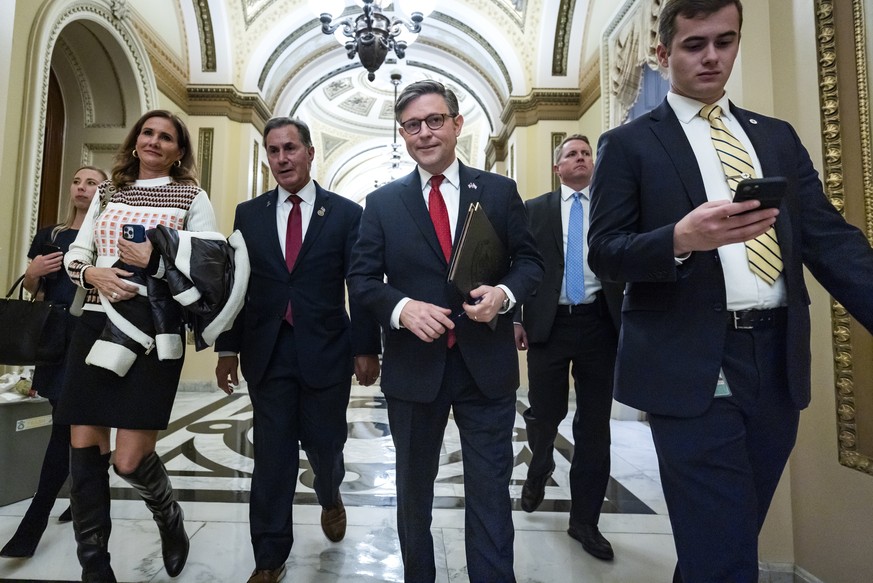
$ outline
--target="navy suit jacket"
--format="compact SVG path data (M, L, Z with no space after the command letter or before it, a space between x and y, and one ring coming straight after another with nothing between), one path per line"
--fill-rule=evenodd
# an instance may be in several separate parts
M375 355L380 353L380 334L377 322L354 302L350 302L351 319L346 311L345 280L349 269L351 251L358 234L362 209L356 203L323 189L316 183L316 195L313 212L296 263L289 274L276 229L277 188L237 206L234 225L244 236L250 257L251 273L245 304L232 329L220 336L215 350L239 352L242 374L255 387L264 377L289 300L293 309L296 355L302 378L311 388L324 388L352 378L354 355Z
M525 204L529 217L530 227L544 262L544 276L536 290L530 295L516 315L516 321L522 322L529 342L534 343L546 342L550 336L556 313L564 278L565 258L561 209L561 189L528 200ZM601 304L608 312L617 331L620 325L620 307L624 284L612 282L601 282L603 298L605 302Z
M421 340L407 329L391 329L390 316L398 302L405 297L453 309L453 315L462 314L462 299L447 283L448 264L441 249L423 197L420 177L417 168L412 173L378 189L368 196L359 239L353 251L352 268L349 280L351 296L374 313L386 332L381 387L386 395L414 402L431 402L436 398L442 381L447 349L446 334L430 344ZM460 164L460 209L453 248L454 253L468 206L478 200L509 252L511 264L500 282L510 289L518 302L523 302L542 277L542 262L527 225L527 215L514 181L498 175ZM471 321L465 316L455 318L457 343L465 362L480 390L489 398L499 398L515 391L519 384L519 369L510 314L500 315L494 332L485 324Z
M592 187L589 264L601 279L628 282L622 308L622 324L615 382L615 399L639 409L663 415L695 416L704 412L711 403L723 354L727 324L724 276L717 251L695 252L679 266L675 263L673 249L673 228L682 217L708 199L694 153L673 111L666 100L652 112L601 136ZM786 176L789 186L775 226L781 248L787 294L787 353L789 390L795 406L802 410L810 400L810 340L809 295L804 281L803 266L868 329L873 329L873 253L862 232L845 222L826 197L808 154L790 124L731 106L731 110L753 143L765 176Z

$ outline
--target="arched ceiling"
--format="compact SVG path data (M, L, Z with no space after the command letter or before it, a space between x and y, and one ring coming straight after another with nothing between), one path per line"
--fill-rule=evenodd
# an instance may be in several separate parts
M274 115L297 115L312 125L317 138L319 178L333 188L357 174L348 171L350 160L381 167L389 161L394 122L389 110L394 98L388 74L394 69L402 74L402 86L415 80L433 77L451 86L459 94L471 144L468 162L484 165L483 153L489 138L505 130L502 114L513 98L527 97L536 89L579 90L582 39L591 0L441 0L432 14L425 18L418 40L407 49L405 59L397 60L392 52L371 84L357 58L349 61L345 49L331 36L325 35L307 0L177 0L187 43L181 43L171 34L174 44L184 46L189 83L200 85L232 85L241 93L258 95ZM154 14L155 5L172 0L129 0L133 6ZM360 15L360 9L349 0L344 15ZM389 155L381 162L373 158L375 151L387 151ZM383 1L386 13L394 9L390 0ZM371 189L373 184L359 184L361 192Z

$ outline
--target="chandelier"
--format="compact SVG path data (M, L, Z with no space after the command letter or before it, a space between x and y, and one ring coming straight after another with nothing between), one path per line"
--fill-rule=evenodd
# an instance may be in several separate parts
M383 5L389 4L384 0L353 0L362 9L362 13L356 17L352 15L334 22L343 12L347 0L310 0L310 6L314 13L319 16L324 34L334 35L345 48L350 60L357 55L368 74L369 81L375 81L375 72L383 63L389 51L393 51L399 59L403 59L407 48L417 37L423 20L434 8L437 0L395 0L391 3L394 14L386 15L383 11Z

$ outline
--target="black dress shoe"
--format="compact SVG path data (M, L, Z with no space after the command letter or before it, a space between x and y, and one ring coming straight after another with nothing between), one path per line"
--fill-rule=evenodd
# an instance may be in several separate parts
M551 477L556 466L553 463L552 469L540 477L534 478L528 477L523 486L521 494L521 506L524 511L530 513L534 512L540 505L544 499L545 489L545 485Z
M585 551L597 558L603 560L612 560L615 556L611 545L607 539L602 535L596 525L581 525L579 526L570 526L567 532L573 538L581 543Z

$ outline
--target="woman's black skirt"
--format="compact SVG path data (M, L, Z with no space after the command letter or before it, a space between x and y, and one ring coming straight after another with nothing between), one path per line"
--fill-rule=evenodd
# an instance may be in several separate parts
M181 373L184 358L162 361L158 360L157 349L148 354L140 354L126 375L122 377L107 369L86 364L85 359L95 341L99 338L107 319L106 315L100 312L86 311L79 318L68 350L64 384L55 414L55 422L64 424L100 426L129 429L163 430L167 428Z

